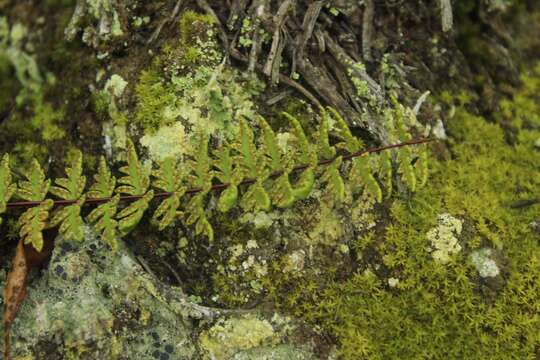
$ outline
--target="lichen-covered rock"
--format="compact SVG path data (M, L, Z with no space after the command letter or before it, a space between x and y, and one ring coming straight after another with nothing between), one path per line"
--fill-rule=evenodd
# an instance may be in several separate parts
M446 213L438 216L438 225L432 229L427 233L427 237L431 244L433 251L431 255L435 261L445 264L450 261L451 256L461 251L461 246L458 242L458 238L462 230L462 221Z
M27 297L12 330L13 356L31 355L36 359L192 359L196 351L191 340L192 327L187 316L179 315L179 308L169 304L160 296L159 287L122 245L117 254L113 254L106 245L87 230L85 241L81 243L64 241L61 237L57 239L50 263L43 274L35 274L31 277Z

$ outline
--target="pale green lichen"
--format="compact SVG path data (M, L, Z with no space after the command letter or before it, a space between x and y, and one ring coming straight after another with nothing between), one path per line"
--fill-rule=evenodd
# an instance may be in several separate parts
M124 80L121 76L117 74L113 74L107 81L105 85L104 90L109 92L112 96L116 98L120 98L124 92L125 89L128 84L128 82Z
M169 157L181 160L184 154L189 153L191 146L183 125L179 122L178 122L168 126L163 126L154 134L150 133L143 136L140 140L140 144L148 149L148 154L151 159L156 162L162 161Z
M232 358L236 353L265 345L271 345L275 340L275 333L273 328L269 321L260 319L252 314L247 316L220 321L208 330L203 333L200 338L200 344L205 353L204 359L219 360L227 360Z
M492 259L493 253L492 249L484 248L479 250L475 251L471 254L471 260L473 264L477 270L480 276L484 278L489 277L495 277L500 274L500 270L496 262Z
M461 251L461 246L458 242L458 237L460 236L462 229L462 221L447 213L438 215L438 225L430 230L427 234L427 238L430 242L432 250L431 256L432 256L434 260L442 264L448 263L453 255Z

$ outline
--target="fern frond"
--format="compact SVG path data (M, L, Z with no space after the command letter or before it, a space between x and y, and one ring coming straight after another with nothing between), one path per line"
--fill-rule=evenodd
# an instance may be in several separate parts
M391 197L393 186L393 181L392 152L390 151L383 151L379 156L379 176L381 180L385 186L387 197Z
M251 185L248 189L242 198L240 204L244 210L249 211L260 211L258 210L266 211L270 209L271 205L271 201L269 196L267 192L264 188L261 182L258 181Z
M117 182L123 185L116 188L116 192L120 194L143 196L135 201L119 212L117 216L119 233L123 236L130 232L137 224L141 219L149 204L153 197L153 190L148 191L150 183L149 176L142 166L138 158L133 142L128 138L127 145L127 165L119 169L125 176L119 179Z
M56 185L50 188L51 193L65 200L77 200L75 204L69 205L59 209L53 215L51 219L50 225L55 226L60 225L60 233L66 238L81 241L85 235L83 230L84 223L82 217L80 216L81 208L85 201L83 194L86 183L86 177L82 175L82 153L77 151L71 166L66 168L67 178L60 178L55 180Z
M59 209L51 216L50 225L54 227L60 225L59 232L67 239L73 239L79 241L83 240L84 236L84 222L80 214L82 205L85 201L85 196L81 196L76 203Z
M428 178L428 148L424 146L418 151L418 159L414 165L415 169L416 177L418 180L417 186L422 187L426 185Z
M9 165L9 155L5 154L0 162L0 215L4 213L7 208L7 204L16 191L16 184L12 184L12 177ZM0 224L2 224L2 219L0 216Z
M296 155L298 162L302 164L306 164L315 165L313 162L312 150L310 144L306 135L299 121L293 116L283 111L282 114L288 120L292 127L294 137L295 137L294 145L296 151Z
M382 190L377 181L373 175L373 170L370 165L368 156L366 155L354 159L349 175L349 179L352 185L356 188L359 186L364 186L368 193L378 202L382 202Z
M245 177L255 179L260 179L264 174L266 162L265 156L261 156L255 144L253 131L247 123L245 119L241 118L239 122L239 127L236 141L233 145L233 148L237 151L239 155L235 157L236 162L238 163L244 173Z
M37 206L30 208L23 213L19 219L20 230L19 235L25 244L31 244L39 253L42 250L44 242L42 232L46 225L47 220L49 216L49 211L53 206L55 202L51 199L47 199Z
M86 183L86 177L82 173L82 155L81 151L77 150L71 166L66 168L66 172L67 178L60 178L55 180L55 185L50 188L51 193L65 200L78 200L81 196L83 194Z
M214 176L219 179L222 184L228 184L228 187L221 192L218 202L218 210L222 212L226 212L236 205L238 198L238 185L242 182L243 178L242 172L235 164L234 159L231 155L231 148L226 143L224 146L214 152L215 159L213 163L214 167L217 171L214 171Z
M88 198L107 198L111 197L114 192L116 185L116 178L112 176L104 157L101 157L99 162L98 169L98 173L94 175L94 183L91 187L87 194Z
M117 238L117 234L118 222L114 219L117 212L117 206L120 199L120 195L115 195L111 200L104 204L100 205L91 212L88 216L88 220L100 234L102 239L109 244L115 253L118 247Z
M281 170L285 164L284 164L282 160L283 154L281 148L279 147L277 138L275 133L271 127L266 121L263 117L259 117L259 122L261 127L262 133L262 151L268 160L269 169L273 172L277 172Z
M133 202L125 208L120 211L117 215L118 225L119 232L121 236L125 236L127 234L139 223L147 208L154 195L154 191L151 190L146 193L139 199Z
M183 184L184 173L178 168L174 159L172 158L166 158L160 165L160 169L154 172L154 177L157 179L153 182L153 186L166 192L174 193L172 195L162 201L154 213L153 218L159 225L159 230L162 230L171 224L175 219L183 216L183 213L178 211L180 205L180 201L187 189Z
M195 231L196 235L206 235L211 243L214 239L214 233L211 225L207 218L205 213L204 202L204 198L205 194L201 193L198 193L191 198L186 208L186 212L189 214L186 222L189 226L195 224Z
M39 163L36 159L33 159L31 166L27 171L23 173L24 176L27 180L20 182L16 193L19 197L25 200L30 201L43 201L47 195L50 185L50 180L46 180L44 172Z
M149 176L142 166L138 158L133 142L129 138L126 143L127 149L127 165L120 168L119 171L126 175L118 179L118 184L124 184L116 189L116 193L131 195L141 195L145 194L149 187L150 183Z
M201 131L199 135L199 144L193 159L188 161L191 173L188 177L191 185L199 189L198 193L191 197L186 207L186 211L189 215L185 222L189 225L195 224L195 231L197 235L205 234L212 242L214 237L213 230L205 214L205 197L211 189L213 174L211 170L211 160L208 154L208 136L205 132Z
M411 164L412 160L412 155L410 149L406 148L401 149L397 152L398 174L402 177L404 182L412 193L416 190L416 177L413 165Z
M331 163L327 165L321 177L322 182L326 183L326 190L337 202L341 202L345 197L345 186L339 170L342 163L342 157L340 156Z
M115 195L112 199L105 203L100 205L96 208L88 215L87 219L101 235L102 240L109 244L115 253L118 246L117 240L118 230L118 223L115 218L117 211L117 206L120 199L120 195ZM94 182L87 194L88 197L96 199L101 198L110 198L114 192L116 184L116 178L112 176L104 157L100 157L97 174L94 175Z
M293 186L293 193L295 200L303 200L309 196L315 183L315 170L318 161L317 152L312 149L300 123L295 117L283 111L282 115L286 117L290 123L295 137L294 145L295 153L293 156L297 159L300 164L307 165L307 168L303 170L297 182Z
M348 125L343 118L334 108L328 107L327 109L330 113L335 122L338 131L336 135L342 142L337 144L336 146L345 149L350 153L355 153L359 151L364 145L362 141L354 136L353 135Z
M211 167L212 163L208 153L208 135L203 131L199 132L198 144L196 152L193 156L193 159L187 161L187 164L190 170L190 174L188 177L189 182L193 187L201 189L203 192L207 193L211 186L212 179L213 175L211 171Z
M324 159L331 159L335 157L336 151L335 147L330 145L329 137L329 133L328 114L323 108L321 111L321 121L318 130L316 134L316 140L317 144L318 152Z
M244 210L248 211L259 210L268 210L271 204L269 196L264 188L263 183L271 173L266 167L267 160L265 155L258 150L254 142L254 135L252 130L244 119L240 119L238 137L234 148L239 154L235 159L247 177L255 180L242 197L240 204Z

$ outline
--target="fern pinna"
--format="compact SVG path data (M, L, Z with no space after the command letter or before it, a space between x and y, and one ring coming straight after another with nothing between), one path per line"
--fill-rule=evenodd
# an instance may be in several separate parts
M279 143L278 135L261 116L251 124L245 119L239 119L237 133L233 140L209 151L209 137L202 129L197 135L195 149L186 161L179 163L178 159L168 158L159 164L157 169L149 171L141 164L132 141L128 139L126 149L126 164L119 169L123 176L116 180L102 157L89 189L85 194L86 179L82 172L83 153L77 151L66 171L66 177L58 179L52 185L35 159L24 175L26 179L15 184L9 166L9 157L5 154L0 163L0 215L12 206L29 208L19 218L20 237L39 251L43 248L42 229L58 226L63 237L79 240L83 238L83 219L81 212L83 205L97 204L86 219L115 251L116 239L126 235L138 224L149 207L152 199L161 200L152 217L161 231L178 219L185 218L187 225L194 225L196 235L205 235L212 242L214 234L205 205L212 191L218 192L217 209L224 213L239 205L244 211L267 211L273 206L286 208L309 196L318 179L332 199L339 202L344 199L346 188L343 174L347 173L352 192L365 191L379 203L383 200L382 183L388 195L392 190L392 178L400 174L411 191L425 182L427 167L427 155L425 147L412 149L408 145L426 143L429 139L412 140L403 123L404 112L399 107L395 112L397 127L397 137L403 142L378 148L365 149L362 141L354 136L342 117L333 109L322 110L320 124L311 141L296 118L286 113L281 114L291 124L286 147ZM24 201L8 203L14 195ZM59 199L46 198L49 193Z

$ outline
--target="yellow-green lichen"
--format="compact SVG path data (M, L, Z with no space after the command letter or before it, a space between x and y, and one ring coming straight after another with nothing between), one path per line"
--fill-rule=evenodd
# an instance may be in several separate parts
M253 315L247 315L240 318L232 318L219 322L201 335L200 340L201 347L205 353L204 359L221 360L225 360L230 359L235 353L265 345L271 344L276 340L274 330L271 324L266 320L262 320Z

